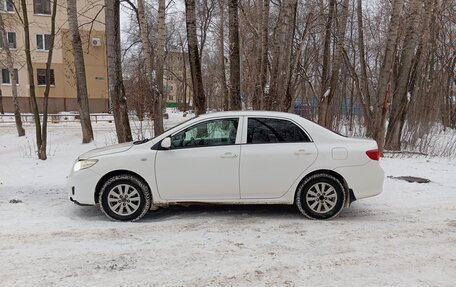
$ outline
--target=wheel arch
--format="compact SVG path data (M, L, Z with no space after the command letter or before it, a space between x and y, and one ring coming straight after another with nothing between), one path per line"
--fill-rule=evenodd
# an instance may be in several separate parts
M104 183L110 178L114 176L121 175L129 175L137 177L140 180L148 187L150 195L152 196L152 191L148 183L143 177L136 173L132 171L128 170L114 170L104 175L98 182L95 189L94 198L95 203L99 203L99 195L101 191L101 189Z
M338 180L340 181L344 188L345 198L344 206L351 202L350 199L351 193L347 182L343 176L333 170L325 169L319 169L311 172L307 174L301 180L297 186L295 191L294 194L294 199L293 204L297 203L296 202L296 195L301 184L308 178L316 174L322 174L322 173L330 175L334 177Z

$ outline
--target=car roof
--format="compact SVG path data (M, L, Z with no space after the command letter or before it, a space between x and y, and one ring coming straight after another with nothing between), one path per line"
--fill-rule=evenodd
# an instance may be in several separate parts
M276 117L297 118L301 118L300 116L295 114L283 112L271 111L225 111L221 112L216 112L205 114L200 115L199 117L210 118L216 117L233 116L269 116Z

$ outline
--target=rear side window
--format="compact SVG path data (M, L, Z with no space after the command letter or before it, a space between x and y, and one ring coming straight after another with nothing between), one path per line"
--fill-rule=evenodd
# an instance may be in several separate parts
M288 142L310 142L309 138L303 130L291 121L281 119L263 118L249 118L248 121L247 144L273 143Z

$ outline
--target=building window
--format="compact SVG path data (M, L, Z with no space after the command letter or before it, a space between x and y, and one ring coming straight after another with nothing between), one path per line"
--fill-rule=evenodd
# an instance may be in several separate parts
M11 77L8 69L2 69L1 72L1 83L4 84L11 84ZM18 71L17 69L14 69L15 79L16 77L16 83L19 84Z
M16 40L16 33L14 32L7 32L7 37L9 45L9 48L15 49L17 47ZM3 40L1 34L0 35L0 48L3 48Z
M0 11L3 12L14 12L15 9L14 8L13 0L0 0Z
M46 69L37 69L37 79L38 85L42 86L46 85ZM50 85L54 86L55 84L54 70L52 68L50 71Z
M51 9L50 0L34 0L34 14L39 14L50 15L51 13Z
M49 51L50 48L51 36L50 34L37 34L36 37L36 44L37 50L44 51Z

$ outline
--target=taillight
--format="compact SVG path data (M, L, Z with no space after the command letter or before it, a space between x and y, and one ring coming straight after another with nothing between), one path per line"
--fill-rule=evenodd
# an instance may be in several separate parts
M370 150L366 151L367 156L371 159L374 160L379 160L380 158L380 153L378 149L374 149L376 150Z

